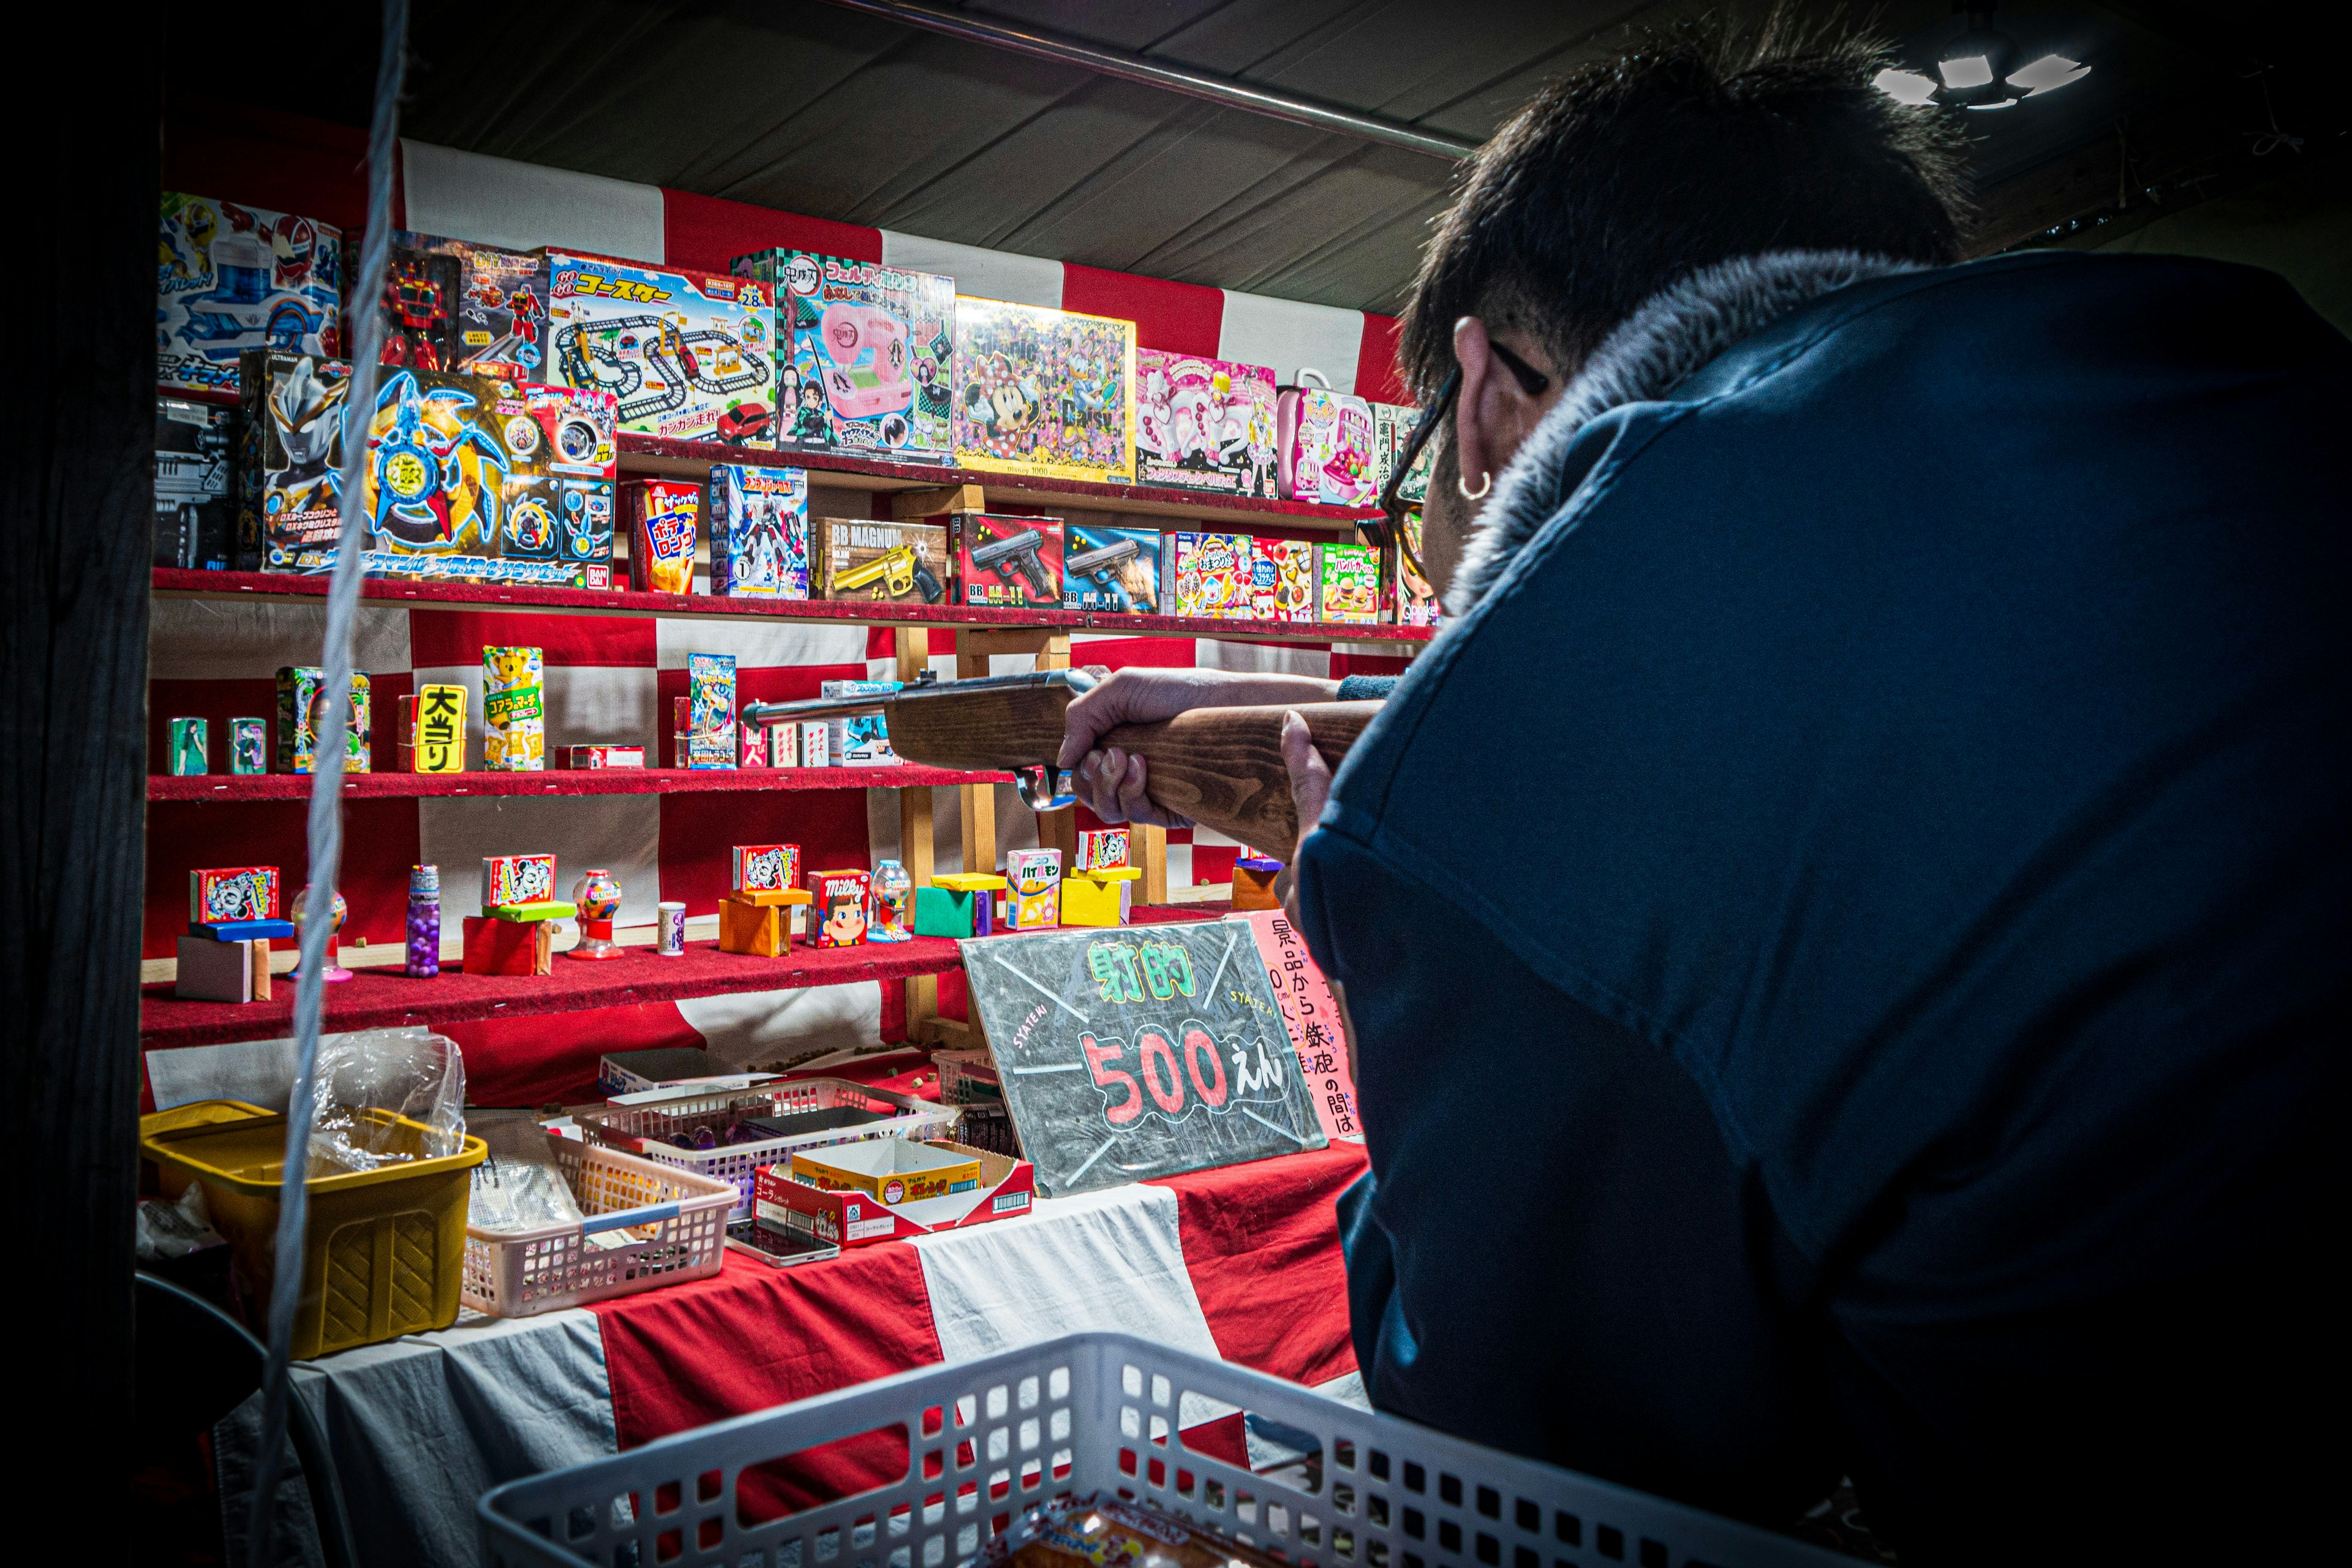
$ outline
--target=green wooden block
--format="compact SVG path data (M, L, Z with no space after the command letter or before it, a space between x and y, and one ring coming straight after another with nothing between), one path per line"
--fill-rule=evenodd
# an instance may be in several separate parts
M512 921L526 922L574 916L577 910L572 902L561 900L545 900L536 902L496 907L485 910L485 914L492 918Z
M975 893L927 886L915 889L914 934L964 939L973 935L972 919Z

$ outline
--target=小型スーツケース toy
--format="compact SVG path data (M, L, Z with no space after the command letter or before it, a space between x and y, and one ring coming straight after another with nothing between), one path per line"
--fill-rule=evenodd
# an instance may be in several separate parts
M278 772L307 773L316 771L320 757L318 736L325 722L327 696L323 669L316 667L281 667L277 672L277 749ZM344 766L347 773L371 772L372 712L371 686L367 674L354 670L352 677Z
M1271 368L1139 348L1136 374L1136 483L1146 485L1200 489L1232 495L1272 498L1276 494L1276 378Z
M727 464L711 467L701 511L701 523L709 542L709 584L712 595L805 599L811 596L807 475L800 469Z
M161 198L157 335L157 381L162 387L234 392L239 389L242 353L255 348L330 358L340 349L341 232L310 218L168 191Z
M954 458L964 468L1105 482L1131 482L1134 476L1134 413L1135 327L1130 321L960 296L955 300Z
M543 771L545 767L543 650L536 647L485 647L482 652L485 768L494 771Z
M533 383L547 381L545 342L549 312L547 258L542 254L513 251L453 238L401 231L394 233L383 299L385 363Z
M609 392L616 398L619 426L625 432L677 439L702 439L761 448L772 446L774 381L773 318L766 286L752 279L653 268L551 250L549 254L549 381Z
M947 464L952 458L950 413L954 349L955 288L950 278L802 251L769 250L734 258L733 271L770 287L775 310L776 446L782 450L848 452L904 463Z
M1165 587L1162 596L1164 613L1181 616L1217 619L1249 619L1253 576L1253 549L1250 535L1176 531L1164 537L1162 555Z

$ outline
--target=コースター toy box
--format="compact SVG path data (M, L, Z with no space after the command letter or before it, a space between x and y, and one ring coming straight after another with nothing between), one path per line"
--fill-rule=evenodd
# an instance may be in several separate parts
M952 460L951 402L956 294L951 278L800 251L770 250L735 258L733 271L770 287L775 308L777 447L787 450L845 452L896 462L945 465Z
M545 255L515 251L435 236L401 231L394 233L385 295L385 362L417 369L464 373L524 382L547 381L545 342L549 312L549 268ZM436 363L426 363L414 353L419 339L433 343ZM395 334L404 339L403 357L394 358Z
M1223 494L1271 498L1277 494L1276 378L1270 368L1139 348L1136 374L1136 482L1144 485L1206 490Z
M955 461L965 468L1100 482L1133 481L1135 329L1130 321L960 296L955 300L956 368L953 421Z
M549 381L605 391L616 397L619 426L625 432L678 439L701 439L761 448L772 447L774 383L773 318L766 285L725 275L656 268L552 250L549 254Z
M308 218L168 191L161 198L156 375L162 387L237 392L242 353L265 347L323 358L340 352L341 230Z

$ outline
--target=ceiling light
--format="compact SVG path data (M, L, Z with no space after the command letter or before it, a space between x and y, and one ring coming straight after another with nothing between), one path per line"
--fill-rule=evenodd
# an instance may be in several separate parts
M1964 105L1969 111L1978 111L2006 109L2016 106L2022 100L2018 98L2009 98L1997 100Z
M1937 83L1933 79L1917 72L1890 68L1878 72L1871 85L1905 105L1920 106L1933 103Z
M1945 87L1956 89L1974 89L1990 85L1994 79L1989 58L1982 54L1942 60L1937 68Z
M2007 83L2013 88L2023 89L2027 96L2035 96L2072 83L2089 74L2091 68L2063 56L2053 53L2037 59L2010 74Z

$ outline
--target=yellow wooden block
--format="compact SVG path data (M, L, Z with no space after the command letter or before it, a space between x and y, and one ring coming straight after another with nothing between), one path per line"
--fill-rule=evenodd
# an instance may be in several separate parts
M1114 927L1126 923L1125 878L1097 877L1089 873L1076 873L1065 879L1061 890L1061 922L1064 926Z
M980 873L950 873L934 875L930 879L932 885L958 892L986 891L1003 891L1010 886L1007 879L1002 875Z
M803 887L774 889L737 889L726 894L728 900L750 905L772 907L808 904L813 900L813 894Z
M730 896L720 905L719 950L726 952L759 956L783 956L790 943L784 904L752 904Z

